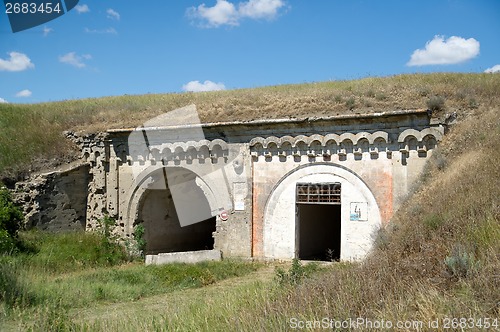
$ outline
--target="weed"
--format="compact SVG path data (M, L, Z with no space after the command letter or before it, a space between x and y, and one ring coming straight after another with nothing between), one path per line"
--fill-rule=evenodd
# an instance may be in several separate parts
M98 227L105 238L112 240L112 231L116 224L116 221L112 218L107 215L106 214L103 218L97 221L98 225Z
M302 282L302 280L312 273L314 271L316 271L319 267L317 263L310 263L304 266L298 258L294 258L291 266L287 272L284 269L277 267L275 271L275 278L276 282L280 285L296 285Z
M500 223L495 218L493 214L487 214L482 221L476 223L472 223L468 225L467 233L467 242L472 243L478 248L479 253L485 254L490 249L495 252L500 252Z
M326 259L329 261L334 261L336 260L335 251L332 249L328 248L326 251Z
M102 300L106 299L106 296L104 288L102 286L98 286L95 291L95 298L98 300Z
M141 254L142 257L146 248L147 243L145 237L144 238L145 232L145 228L143 224L142 223L134 226L134 231L133 235L137 246L137 249Z
M73 331L68 313L68 310L57 303L46 303L43 305L38 307L34 310L32 310L30 315L22 320L20 328L24 331Z

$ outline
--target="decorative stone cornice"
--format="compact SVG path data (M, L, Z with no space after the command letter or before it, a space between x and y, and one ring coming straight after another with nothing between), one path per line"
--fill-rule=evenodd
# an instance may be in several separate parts
M320 157L328 158L332 155L338 155L340 160L345 159L348 154L354 154L356 159L361 159L364 153L369 153L372 159L377 159L379 153L386 152L388 158L391 158L393 151L398 151L406 155L411 150L415 150L423 156L427 151L431 150L435 147L437 142L441 140L444 133L444 127L433 127L421 130L407 129L403 131L396 137L391 140L389 133L384 131L377 131L372 133L366 132L334 134L320 135L316 134L308 136L303 135L278 137L274 136L265 137L255 137L249 143L252 155L256 160L260 155L270 159L274 154L282 158L290 155L297 157L305 155L311 158Z

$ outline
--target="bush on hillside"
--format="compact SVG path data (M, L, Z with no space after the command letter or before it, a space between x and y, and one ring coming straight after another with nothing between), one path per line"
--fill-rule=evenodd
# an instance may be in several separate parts
M10 194L6 188L0 185L0 253L10 252L16 249L17 245L18 232L23 219L23 216L19 209L13 204Z

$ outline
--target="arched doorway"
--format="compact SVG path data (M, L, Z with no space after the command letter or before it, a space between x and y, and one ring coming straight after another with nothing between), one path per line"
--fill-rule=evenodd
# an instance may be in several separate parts
M381 223L380 211L372 193L360 177L348 169L332 163L318 163L305 165L295 169L284 176L274 187L267 201L264 212L263 235L263 252L265 257L277 259L307 258L326 260L361 260L371 250L376 233ZM306 202L300 196L305 187L310 189L310 201ZM322 198L318 196L322 190L324 195Z
M146 254L206 250L214 249L214 239L213 234L216 229L216 218L213 214L207 195L207 187L196 174L184 168L178 167L156 169L149 177L154 180L142 191L141 197L138 203L136 224L141 224L145 227ZM167 177L165 172L169 172Z

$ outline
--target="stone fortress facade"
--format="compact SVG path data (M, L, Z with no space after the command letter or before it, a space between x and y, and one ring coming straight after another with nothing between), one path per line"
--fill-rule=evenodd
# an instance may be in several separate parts
M110 130L104 134L84 138L71 136L81 146L82 164L78 168L45 176L59 198L51 204L65 214L65 220L51 217L42 209L30 209L31 224L43 228L95 228L99 219L106 215L116 219L116 231L123 238L132 238L136 225L144 225L148 262L161 262L166 253L209 252L226 257L240 257L260 259L280 259L361 260L372 248L378 229L386 226L421 174L424 166L444 134L444 127L425 110L406 110L364 115L348 115L300 120L288 119L246 122L208 123L196 126L184 125L131 129ZM27 206L40 205L43 194L23 198ZM195 129L204 137L191 135ZM131 134L139 138L131 141ZM23 184L17 190L23 193Z

